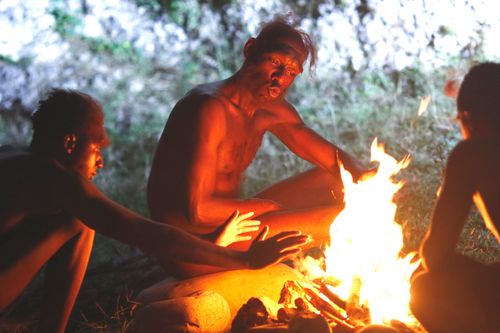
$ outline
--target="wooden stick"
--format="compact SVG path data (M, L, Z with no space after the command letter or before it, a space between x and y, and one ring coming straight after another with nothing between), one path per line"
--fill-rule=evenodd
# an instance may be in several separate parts
M336 305L329 302L327 297L319 293L318 293L311 289L303 286L298 282L299 287L301 287L303 291L308 297L308 301L310 301L318 310L323 311L329 312L333 316L334 316L343 321L347 320L347 316L345 313L345 311Z
M315 286L317 289L328 298L331 302L335 304L344 310L346 310L347 303L343 300L331 290L326 282L321 281L316 284L320 287Z

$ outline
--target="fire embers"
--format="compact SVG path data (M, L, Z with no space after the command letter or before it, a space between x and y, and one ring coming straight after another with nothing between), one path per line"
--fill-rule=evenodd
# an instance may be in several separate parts
M311 332L320 333L334 333L377 332L412 333L416 333L402 323L395 321L391 322L392 327L379 325L370 325L370 312L368 308L359 304L359 298L354 290L348 301L344 301L333 292L325 280L316 280L311 284L295 281L287 281L282 288L278 303L265 298L251 298L238 312L232 324L232 333L261 332L270 332L307 333Z
M313 286L306 286L296 281L288 281L284 285L281 291L278 303L272 301L267 299L251 298L238 312L232 324L232 333L257 332L285 332L302 333L300 332L330 333L332 327L344 328L348 330L336 331L333 332L354 332L354 327L346 322L347 318L344 309L332 303Z

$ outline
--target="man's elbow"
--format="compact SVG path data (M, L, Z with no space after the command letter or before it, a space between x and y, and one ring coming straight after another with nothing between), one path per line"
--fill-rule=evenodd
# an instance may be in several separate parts
M196 227L202 226L206 224L208 215L207 212L208 205L205 203L201 202L197 202L192 204L188 208L187 217L188 215L188 223Z

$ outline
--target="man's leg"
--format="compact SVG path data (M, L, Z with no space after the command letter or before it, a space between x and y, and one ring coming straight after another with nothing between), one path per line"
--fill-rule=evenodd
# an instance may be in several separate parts
M265 214L254 217L270 227L268 238L283 231L296 230L301 230L303 234L311 235L313 242L308 246L318 246L328 240L329 234L329 228L333 220L343 208L342 183L340 178L318 168L314 168L301 174L288 178L273 185L254 196L258 198L272 200L283 206L284 210ZM222 271L226 269L218 267L202 265L197 265L179 262L172 262L171 273L178 277L190 277ZM231 248L242 250L247 250L253 240L232 244Z
M66 326L73 308L85 274L89 260L93 244L95 231L82 225L82 230L69 240L63 246L50 260L47 265L45 272L45 293L43 301L44 303L40 325L42 332L63 332Z
M300 230L305 234L310 235L313 239L313 245L320 245L320 243L328 239L329 233L329 227L334 219L343 208L343 185L339 174L335 175L318 168L313 168L298 175L288 178L269 187L255 196L264 199L273 200L286 208L282 211L268 213L257 217L262 223L270 226L270 236L283 231L292 230Z
M342 182L339 173L335 175L318 168L314 168L281 181L256 194L255 197L263 199L273 200L282 205L287 209L299 209L319 206L336 205L343 202Z
M43 266L50 260L50 264L47 268L47 296L43 308L41 324L44 332L63 332L80 286L86 267L92 245L94 232L79 222L61 214L49 220L26 220L22 222L6 235L2 235L0 243L0 288L0 311L4 309L17 298Z
M500 276L498 271L491 270L486 273L482 270L462 271L457 270L444 272L424 273L417 276L412 284L412 291L411 308L413 312L429 333L450 333L454 332L473 333L477 332L488 333L500 332L500 320L498 316L500 309L500 291L498 287Z

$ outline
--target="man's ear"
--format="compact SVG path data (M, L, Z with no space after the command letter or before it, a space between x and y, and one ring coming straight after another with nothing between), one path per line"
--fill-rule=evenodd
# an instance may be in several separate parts
M68 154L72 154L76 146L77 137L76 136L73 132L72 134L69 134L65 135L64 140L64 149Z
M250 54L251 50L255 44L256 43L256 39L252 37L250 38L249 38L245 44L244 49L244 54L245 58L248 58L249 54Z

